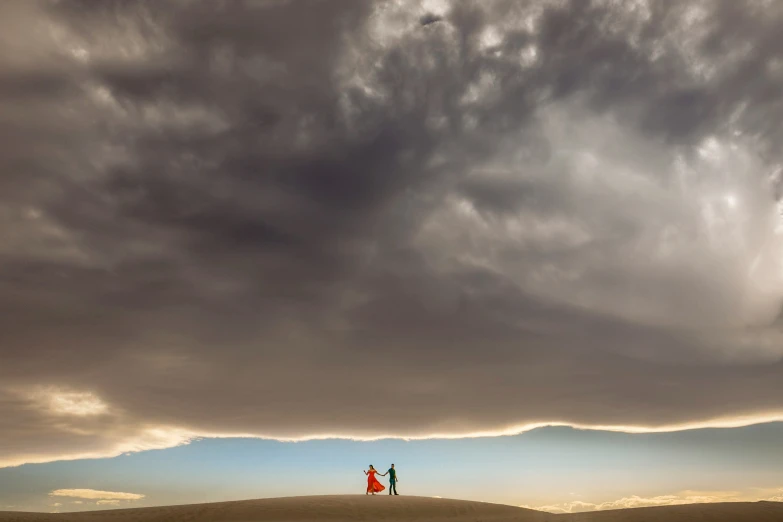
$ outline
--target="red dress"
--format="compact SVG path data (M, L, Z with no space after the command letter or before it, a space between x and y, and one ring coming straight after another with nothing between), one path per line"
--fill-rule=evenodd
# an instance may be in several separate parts
M382 491L386 488L375 478L376 470L370 470L367 472L368 476L368 480L367 493L377 493Z

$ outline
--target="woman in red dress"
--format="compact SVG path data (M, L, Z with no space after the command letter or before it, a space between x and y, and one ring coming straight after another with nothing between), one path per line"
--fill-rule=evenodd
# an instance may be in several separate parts
M366 494L370 494L374 495L379 492L383 491L385 488L376 478L375 476L377 472L371 464L368 471L365 471L365 473L368 477L368 484Z

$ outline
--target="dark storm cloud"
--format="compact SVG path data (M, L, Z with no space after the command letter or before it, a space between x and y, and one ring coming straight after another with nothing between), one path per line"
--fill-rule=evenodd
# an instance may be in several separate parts
M3 3L0 55L0 231L0 350L1 464L130 451L175 444L195 435L243 434L282 437L459 434L541 422L653 427L783 412L780 314L783 253L775 189L780 161L781 8L775 3L513 2L396 3L392 2L58 2Z
M422 26L426 26L444 20L441 16L436 15L432 13L427 13L420 17L419 21Z

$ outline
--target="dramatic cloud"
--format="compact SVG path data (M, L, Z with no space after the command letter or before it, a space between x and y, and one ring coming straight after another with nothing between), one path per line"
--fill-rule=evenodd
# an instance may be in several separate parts
M0 354L0 466L60 459L102 456L182 444L197 436L352 437L459 435L511 432L544 422L631 429L674 429L697 425L733 425L783 417L783 180L782 5L776 2L434 1L89 2L63 0L2 2L0 13Z

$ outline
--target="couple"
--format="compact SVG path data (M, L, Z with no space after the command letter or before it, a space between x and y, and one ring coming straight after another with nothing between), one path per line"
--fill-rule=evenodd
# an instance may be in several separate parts
M378 492L384 491L385 487L374 477L378 473L372 465L369 466L369 471L365 471L365 473L368 477L368 484L366 494L370 494L374 495ZM392 490L394 495L398 495L396 488L397 477L394 464L391 464L390 470L383 474L378 474L381 476L389 475L390 485L389 495L392 495Z

